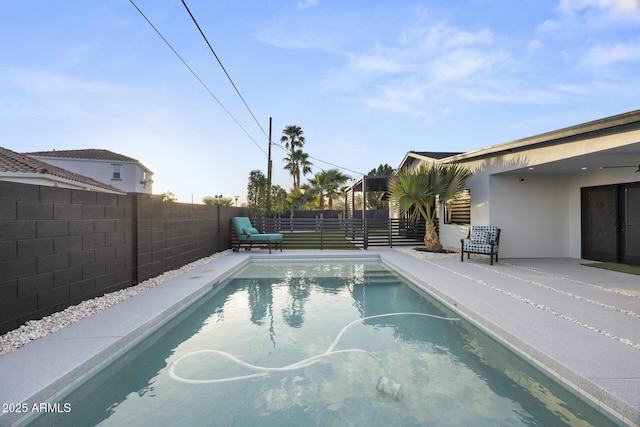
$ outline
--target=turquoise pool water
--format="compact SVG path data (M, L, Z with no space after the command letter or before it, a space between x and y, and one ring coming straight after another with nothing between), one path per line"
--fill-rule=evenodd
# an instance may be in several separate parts
M611 421L528 364L423 293L381 263L363 260L303 262L269 260L251 263L227 281L213 286L213 291L142 341L137 346L58 401L72 406L72 413L48 414L34 421L32 425L81 426L235 426L379 426L497 426L614 425ZM285 369L264 374L259 367Z

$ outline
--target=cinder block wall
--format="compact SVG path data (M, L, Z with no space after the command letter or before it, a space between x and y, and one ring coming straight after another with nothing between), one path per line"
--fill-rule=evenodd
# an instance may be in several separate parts
M230 220L233 216L248 215L245 209L175 203L163 203L160 198L144 194L116 195L0 181L0 334L16 328L30 319L37 319L85 300L137 284L142 281L230 247Z
M137 280L142 281L166 271L176 269L188 263L221 251L231 248L231 219L235 216L248 216L247 208L232 208L219 205L213 206L172 203L166 203L156 196L138 194L136 199L137 225Z

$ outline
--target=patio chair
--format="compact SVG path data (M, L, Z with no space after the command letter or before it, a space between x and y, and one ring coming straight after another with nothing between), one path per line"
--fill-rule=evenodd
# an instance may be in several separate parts
M273 241L277 251L279 242L280 246L280 251L282 251L282 243L283 235L279 233L265 234L258 231L252 224L248 217L235 217L232 219L237 239L237 246L233 249L234 253L239 251L241 245L247 245L244 250L251 250L252 245L255 243L268 243L269 253L271 253L271 246Z
M467 258L469 259L471 253L490 255L490 264L493 265L493 260L495 255L495 261L498 262L498 257L499 241L501 229L494 226L472 226L469 231L468 235L466 239L461 239L461 263L464 259L464 253L467 252Z

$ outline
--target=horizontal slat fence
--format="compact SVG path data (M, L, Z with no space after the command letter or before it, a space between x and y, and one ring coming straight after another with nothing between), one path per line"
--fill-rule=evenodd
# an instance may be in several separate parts
M283 249L365 249L376 246L414 246L419 244L423 241L424 233L424 223L415 224L409 221L400 219L357 219L323 218L251 218L252 224L262 233L283 233ZM232 237L234 248L237 244L237 237L234 232Z

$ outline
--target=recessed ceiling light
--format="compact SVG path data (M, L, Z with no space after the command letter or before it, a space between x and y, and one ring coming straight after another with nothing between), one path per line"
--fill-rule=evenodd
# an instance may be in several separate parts
M536 168L532 167L527 168L530 170L534 170Z
M585 167L581 167L581 170L586 170L589 168Z

